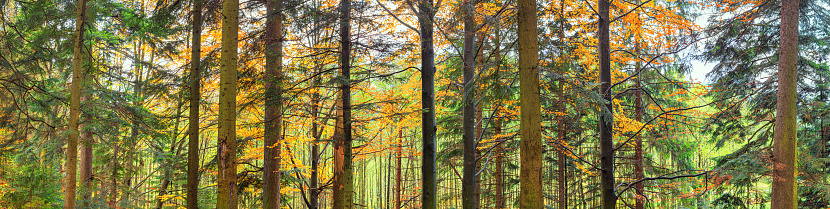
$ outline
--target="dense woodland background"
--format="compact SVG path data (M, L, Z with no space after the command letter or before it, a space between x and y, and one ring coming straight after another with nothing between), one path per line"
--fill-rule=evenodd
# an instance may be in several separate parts
M830 59L830 0L356 0L0 0L0 208L547 208L830 208ZM703 81L687 78L697 61L714 66Z

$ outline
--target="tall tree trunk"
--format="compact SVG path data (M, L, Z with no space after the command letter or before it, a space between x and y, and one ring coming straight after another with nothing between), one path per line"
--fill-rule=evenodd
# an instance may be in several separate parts
M318 90L314 88L312 96L312 109L311 114L313 122L312 124L311 133L314 139L310 155L311 161L311 172L309 189L309 209L317 209L319 205L319 195L321 191L318 182L319 176L320 146L322 130L320 130L318 122L320 111L320 94ZM312 82L315 87L320 85L320 77L313 77ZM319 65L315 64L315 74L319 72Z
M563 209L567 209L567 183L566 150L565 144L566 142L566 120L564 115L566 110L564 105L566 100L564 96L564 80L559 80L558 85L557 91L559 99L557 106L558 106L558 110L562 115L558 115L558 120L559 126L557 136L560 145L559 150L557 154L558 184L558 197L557 201L559 208Z
M343 133L343 123L342 94L338 95L334 105L335 105L335 125L334 132L332 136L332 140L334 143L335 148L332 153L334 161L332 180L333 184L332 189L332 196L331 200L332 208L337 208L334 204L339 204L337 200L342 193L342 188L336 188L339 182L342 175L344 164L344 157L342 149L338 149L342 142Z
M192 12L193 18L191 23L192 29L191 63L190 68L190 87L188 133L188 153L187 184L186 207L189 209L198 209L198 203L199 167L199 119L200 111L199 111L201 79L200 67L201 41L202 17L202 0L194 0Z
M75 209L76 192L78 148L79 125L80 105L80 101L82 90L83 75L84 75L82 46L83 46L86 5L86 0L78 0L76 8L76 24L73 51L73 65L72 63L73 75L72 82L70 86L70 104L69 137L67 142L66 157L66 173L64 183L65 188L64 193L65 209Z
M223 0L223 11L221 48L220 87L218 133L218 184L217 209L237 209L236 166L236 154L237 146L235 125L236 127L236 105L237 83L237 59L239 22L238 20L239 0Z
M483 102L477 104L475 99L472 99L474 104L475 113L474 126L475 126L474 133L474 139L476 148L475 151L475 159L481 158L481 150L477 149L478 145L483 133ZM487 34L483 31L478 34L479 37L475 46L479 46L476 50L474 70L477 67L478 72L483 72L484 67L483 63L485 59L483 54L485 38ZM476 164L475 172L476 170L475 195L476 203L475 208L482 208L482 181L479 175L483 174L484 172L479 173L482 169L483 165L481 160L476 160L475 166ZM471 89L479 96L483 91L480 86L477 85Z
M433 38L433 24L435 13L433 6L433 0L419 0L418 8L419 12L418 18L420 35L421 65L421 81L422 137L423 142L421 159L422 161L421 171L422 183L422 193L421 197L423 209L437 209L437 203L436 158L436 132L437 130L435 118L435 89L434 85L435 71L435 56Z
M87 114L84 121L79 126L79 131L83 133L80 138L81 142L80 159L80 178L82 181L82 187L81 191L82 195L82 207L88 208L90 204L90 200L92 193L93 186L92 177L93 145L92 133L87 126L91 126L92 118ZM90 83L91 77L88 70L85 70L83 83ZM89 93L82 96L81 103L88 103L90 99Z
M500 209L505 208L504 175L504 165L505 160L504 145L503 138L497 138L495 150L496 155L494 175L495 185L495 201L494 199L495 208ZM499 80L495 81L496 87L491 89L501 89L502 86L501 81L501 62L503 58L501 52L501 44L500 19L496 18L494 31L495 33L495 39L493 42L494 46L493 48L495 56L494 65L496 74L495 78ZM499 113L501 108L500 103L496 102L494 109L494 135L499 136L502 134L502 119ZM495 92L494 95L500 95L504 92ZM501 2L496 5L501 8Z
M399 137L398 135L399 142L397 146L397 162L396 185L396 194L395 201L396 209L400 209L402 205L402 190L403 192L402 183L402 149L403 145L402 130L399 129Z
M773 175L771 208L796 208L798 195L796 178L797 168L797 128L796 124L797 94L797 84L798 36L799 0L783 0L781 10L781 20L778 77L778 84L777 103L773 149Z
M560 144L557 160L558 176L558 192L559 196L557 202L560 209L568 209L567 199L568 200L567 178L566 153L566 147L564 146L567 142L566 137L566 119L565 117L566 109L565 105L566 99L564 95L564 77L558 81L558 87L557 91L559 100L558 104L558 111L561 115L558 116L559 129L558 130L558 137ZM560 1L560 6L559 10L560 18L559 23L560 21L559 39L564 42L565 38L564 33L565 28L564 25L565 20L564 13L564 1ZM567 69L566 66L570 63L565 56L567 51L560 51L561 70L560 74L564 74Z
M341 0L340 5L340 36L341 48L340 63L341 71L340 80L340 85L342 104L342 136L335 146L335 154L340 156L340 162L335 162L334 189L334 208L341 209L348 209L353 207L353 194L354 193L353 180L352 144L351 121L350 72L351 68L350 57L351 44L350 39L350 15L351 7L350 0Z
M266 61L265 68L266 72L265 85L266 90L265 113L264 146L263 189L263 208L268 209L276 209L280 208L280 166L281 160L280 156L281 150L280 148L282 128L282 87L283 78L282 65L282 54L283 41L282 37L283 29L282 12L283 0L267 0L266 5L266 41L265 57Z
M463 166L462 189L462 205L464 209L474 209L476 205L475 190L476 186L476 141L474 132L475 116L475 106L474 102L475 98L475 86L473 78L475 74L475 30L476 24L474 19L475 5L473 1L465 1L461 8L464 20L463 64L463 112L462 124L463 132L462 136L463 140Z
M520 152L520 186L521 190L519 196L520 208L540 209L544 207L541 176L542 170L541 117L538 60L538 38L536 8L536 3L532 0L518 0L518 34L520 97L521 107L520 127L521 131Z
M495 208L500 209L505 208L505 204L504 179L504 166L503 166L505 159L504 154L503 143L499 140L505 140L500 137L496 143L498 143L497 147L493 150L496 154L494 177L495 181ZM501 118L495 118L494 125L494 132L496 136L502 135L502 123ZM499 106L495 108L498 110Z
M636 71L639 75L635 77L635 118L638 122L642 122L642 115L644 111L642 101L642 93L641 78L642 74L641 70L641 63L637 60L636 67ZM643 165L642 134L638 134L636 137L635 146L634 164L635 174L635 179L643 179L644 177ZM635 195L635 209L644 209L644 202L645 198L639 195ZM644 186L642 182L635 184L635 189L640 192L644 192ZM636 44L635 48L637 56L640 56L640 51L639 44Z
M610 66L610 57L609 26L610 20L608 0L598 0L599 15L598 26L598 50L600 81L601 83L600 90L606 103L600 117L599 125L600 133L600 163L601 171L600 182L601 204L603 209L611 209L615 208L616 200L616 195L614 192L614 148L612 136L613 113L612 100Z

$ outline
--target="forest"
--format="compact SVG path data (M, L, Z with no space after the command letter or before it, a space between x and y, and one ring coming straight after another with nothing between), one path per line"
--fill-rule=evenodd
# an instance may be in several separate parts
M165 208L270 209L435 208L609 209L622 208L830 209L830 23L830 0L0 0L0 208Z

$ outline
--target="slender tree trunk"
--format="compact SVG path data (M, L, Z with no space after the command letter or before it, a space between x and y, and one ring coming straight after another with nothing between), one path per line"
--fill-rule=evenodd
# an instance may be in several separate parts
M342 136L335 146L335 155L339 155L341 162L335 162L334 191L334 208L341 209L347 209L352 208L354 191L352 152L351 113L351 106L350 87L351 83L350 76L351 65L350 60L351 41L350 28L350 18L351 5L350 0L341 0L340 5L340 34L341 50L340 63L341 71L340 80L340 85L342 104Z
M82 49L84 37L84 31L86 4L86 0L78 0L76 8L76 23L73 53L73 75L72 82L70 86L70 104L69 137L67 142L66 159L66 174L64 182L64 209L75 209L76 191L77 170L78 150L79 122L80 108L80 100L82 91L84 70L83 65L83 54Z
M437 196L438 196L436 176L436 132L437 130L435 118L435 89L434 85L435 71L435 56L433 38L433 24L435 13L433 6L433 0L419 0L418 7L419 13L418 17L421 46L421 83L422 135L423 144L422 149L422 164L421 168L422 186L422 193L421 197L423 209L437 209Z
M616 200L616 195L614 192L614 148L612 136L613 113L612 100L610 66L610 57L609 26L610 20L608 0L598 0L599 15L598 30L598 46L600 80L601 84L600 90L606 103L603 111L601 113L599 125L600 133L600 149L601 183L600 187L601 191L601 204L603 209L611 209L615 208Z
M636 64L636 72L640 73L635 78L635 89L636 87L635 96L635 118L638 122L642 122L642 115L644 110L642 102L642 88L641 83L642 79L641 64L639 61ZM643 165L642 134L638 134L636 137L635 146L634 164L635 174L635 179L643 179L644 177ZM644 197L639 195L635 195L635 209L644 209ZM644 186L642 183L638 183L635 185L635 189L640 192L644 192ZM636 46L636 53L639 57L640 53L639 43Z
M773 149L773 175L771 208L796 208L798 199L796 176L797 172L797 123L796 119L797 99L797 84L798 36L799 0L783 0L781 10L781 20L778 77L778 84L777 103Z
M397 162L396 185L396 198L395 202L396 206L395 209L400 209L402 205L402 199L401 201L403 188L402 187L402 149L403 145L402 130L399 129L399 137L398 135L399 142L397 146Z
M475 3L471 1L465 1L461 8L464 20L463 64L463 114L462 124L463 132L462 136L463 140L463 166L462 189L462 205L464 209L474 209L476 206L475 190L476 186L476 145L474 129L475 119L475 106L474 102L475 98L475 86L473 78L475 74L475 30L476 24L474 18Z
M80 145L81 146L80 161L80 169L82 184L82 207L88 208L90 204L90 200L92 193L93 185L92 178L93 144L94 142L92 133L87 126L91 126L91 118L88 114L79 126L79 131L83 133L80 138L82 142ZM84 76L84 83L90 83L91 77L88 70L85 70L86 72ZM90 102L90 96L86 94L82 96L81 102L86 103Z
M282 12L283 0L267 0L266 5L266 48L265 56L266 62L265 67L266 71L265 86L266 90L265 113L264 146L263 189L263 208L268 209L280 209L280 166L281 160L280 156L281 150L280 148L282 128L282 84L283 80L282 63L282 54L283 41L282 37L283 29Z
M318 121L320 112L320 95L318 90L314 88L312 96L312 109L311 113L313 122L312 125L311 133L314 139L310 155L311 159L311 172L309 194L309 209L317 209L319 205L319 196L320 192L318 180L319 176L320 147L319 145L322 132L319 127ZM320 85L320 79L317 77L313 77L312 82L315 87ZM319 70L319 65L315 64L315 75Z
M558 182L558 196L557 202L560 209L567 209L567 184L568 178L567 180L566 153L566 149L565 145L566 141L566 120L564 114L566 110L564 105L566 101L564 94L564 80L560 80L558 83L558 91L557 91L559 99L558 106L558 110L562 115L558 116L559 127L558 132L558 139L560 144L559 151L557 154Z
M495 150L494 151L496 154L494 175L495 185L495 198L494 203L496 209L500 209L505 208L504 175L504 165L505 160L504 145L503 138L497 138ZM500 20L497 18L494 25L495 39L493 42L494 46L493 48L496 57L494 65L496 69L495 72L498 75L494 77L499 80L495 81L496 87L492 89L501 89L502 86L501 81L501 63L502 59L501 48ZM501 108L500 103L496 102L497 105L494 108L494 134L499 137L502 134L502 119L499 113ZM493 95L500 95L504 92L497 92ZM502 6L499 2L498 7Z
M519 71L521 112L520 123L521 134L520 149L520 184L519 207L525 209L540 209L544 207L542 184L542 160L541 125L541 112L539 82L538 55L538 38L536 8L536 3L532 0L518 0L518 38L519 60Z
M502 143L504 143L499 140L505 140L500 138L495 142L500 144L495 148L496 155L494 176L495 182L495 208L500 209L505 208L505 204L504 179L504 166L503 166L505 159L504 155L505 155ZM502 135L502 123L501 118L496 118L494 122L494 132L496 136ZM498 107L495 109L498 110Z
M476 148L475 151L475 159L481 158L481 150L477 149L478 145L483 133L483 102L477 104L475 99L472 99L475 106L474 133L474 139ZM481 160L476 160L475 166L476 164L475 172L477 172L475 186L475 195L476 203L475 208L482 208L482 183L481 176L479 176L485 172L478 173L482 170L483 165ZM479 46L476 52L474 70L476 67L480 68L478 72L482 72L484 68L483 61L485 60L483 56L484 43L486 35L484 31L479 34L479 38L475 46ZM480 95L483 90L477 85L472 89L475 93L475 95Z
M202 0L194 0L192 12L193 18L191 23L192 27L191 66L190 64L190 91L188 131L188 151L187 186L186 205L188 209L198 209L199 165L199 106L201 94L200 90L201 84L200 85L201 77L200 68L201 40L202 14Z
M333 184L332 189L332 199L331 197L332 208L337 208L334 204L339 204L337 199L342 197L342 188L338 188L337 186L341 180L338 178L342 178L344 159L343 150L338 148L342 147L343 127L343 123L342 94L338 95L334 105L336 110L335 117L335 127L334 132L332 136L334 144L333 156L334 162L332 180Z
M223 9L221 52L219 113L218 124L218 177L217 209L237 209L236 166L236 152L237 148L236 137L236 105L237 83L237 59L239 22L238 20L239 0L224 0L222 5Z

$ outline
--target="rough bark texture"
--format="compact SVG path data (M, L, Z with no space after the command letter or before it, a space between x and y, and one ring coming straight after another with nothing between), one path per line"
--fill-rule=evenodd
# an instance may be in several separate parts
M236 166L236 151L237 147L236 138L236 105L237 83L237 60L239 20L238 21L239 0L224 0L222 5L223 9L222 14L222 26L220 80L220 88L218 130L218 180L217 209L237 209Z
M282 55L283 41L282 37L283 29L282 12L283 0L267 0L266 5L266 14L265 67L265 82L266 93L265 110L264 133L264 156L263 179L263 208L268 209L280 209L280 163L282 123L282 94L283 88Z
M433 0L420 0L418 6L419 13L418 18L419 23L421 60L421 83L422 137L423 143L421 161L422 193L421 197L423 209L433 209L437 208L437 198L436 163L436 132L437 130L435 118L435 89L434 85L435 71L435 56L433 38L433 23L434 17Z
M604 100L607 102L601 113L599 124L600 134L600 163L601 171L600 182L601 204L603 209L611 209L615 208L616 200L616 196L614 192L614 159L612 134L613 114L612 101L610 66L610 57L609 26L610 20L608 0L598 0L599 17L598 24L599 29L598 34L598 52L600 79L601 83L600 90Z
M476 177L476 156L475 158L476 147L474 131L475 117L475 108L474 104L475 96L475 91L473 77L475 74L475 50L474 52L476 24L474 18L474 10L475 6L473 1L466 1L461 8L464 20L463 64L463 108L462 113L463 165L462 188L462 205L464 209L474 209L476 205L475 191Z
M192 27L191 65L190 66L190 91L188 133L189 138L188 145L188 158L187 182L186 189L187 193L186 198L186 207L189 209L198 209L198 203L199 167L199 111L201 79L200 67L202 12L202 0L194 0L192 12L193 18L191 23Z
M797 208L797 184L796 180L797 166L797 152L796 148L797 144L796 107L797 85L798 33L799 0L782 0L781 19L778 77L778 84L777 103L773 149L773 178L771 200L771 208Z
M334 208L341 209L348 209L353 207L353 195L354 191L353 182L352 143L351 118L351 106L350 87L351 83L350 76L351 65L350 60L351 43L350 26L350 18L351 4L349 0L341 0L340 5L340 36L341 47L340 55L341 79L340 87L342 103L342 136L335 146L335 155L339 155L341 162L337 162L337 158L335 159L334 194Z
M538 71L538 38L536 8L536 3L532 0L518 0L518 39L520 95L520 131L521 136L520 147L520 181L519 208L539 209L544 207L542 184L542 166L541 115L540 96Z
M70 88L70 108L69 131L69 137L67 142L66 157L66 173L64 181L64 209L75 209L77 172L78 148L78 141L79 131L78 126L80 111L80 101L82 89L83 72L83 59L82 50L84 35L85 14L86 6L86 0L78 0L76 11L76 24L73 51L73 64L72 62L73 76Z

